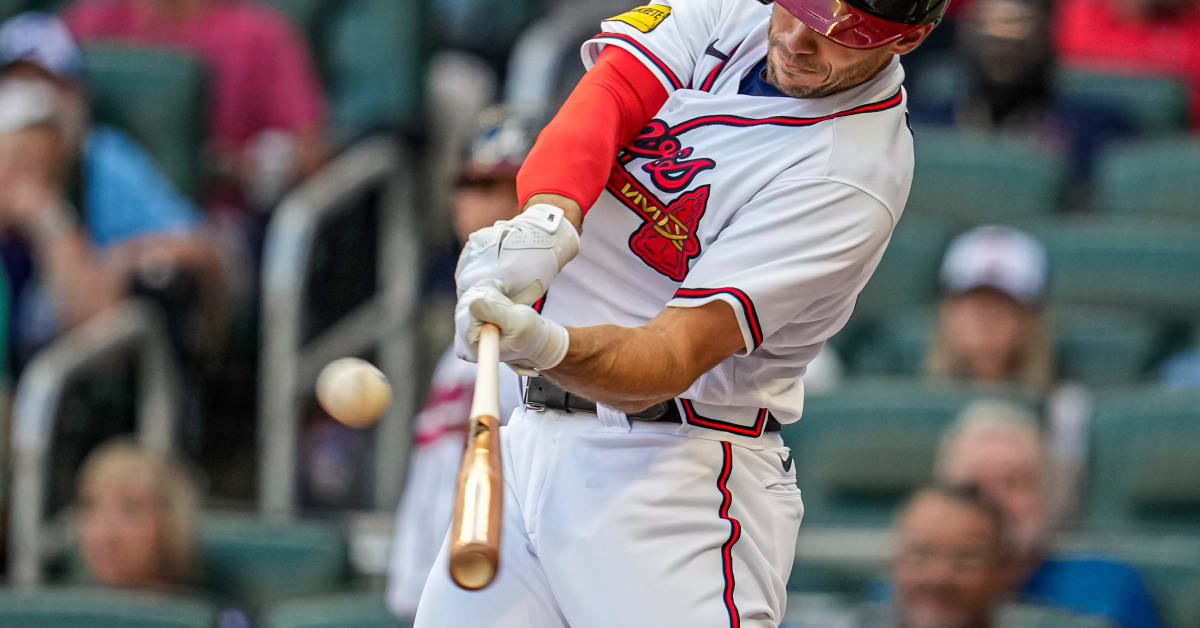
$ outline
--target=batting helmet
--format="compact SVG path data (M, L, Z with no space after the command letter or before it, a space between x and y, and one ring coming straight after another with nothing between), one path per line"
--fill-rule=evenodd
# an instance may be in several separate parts
M524 161L537 136L539 126L533 117L503 106L493 106L481 113L477 121L474 134L467 149L464 164L459 174L459 185L487 179L514 177Z
M851 48L868 49L886 45L925 25L935 24L941 20L949 4L949 0L774 0L777 4L816 31L838 43Z

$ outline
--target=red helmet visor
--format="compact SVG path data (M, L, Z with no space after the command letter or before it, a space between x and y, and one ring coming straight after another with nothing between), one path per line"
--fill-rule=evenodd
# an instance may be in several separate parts
M774 0L777 4L820 34L844 46L857 49L868 49L880 47L898 40L906 34L921 27L921 24L907 24L885 20L860 10L850 5L844 0Z

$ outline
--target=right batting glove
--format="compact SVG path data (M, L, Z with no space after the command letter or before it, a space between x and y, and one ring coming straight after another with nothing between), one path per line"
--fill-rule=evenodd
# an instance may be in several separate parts
M507 287L506 295L516 303L531 304L544 295L554 277L578 253L580 245L578 233L570 222L564 218L562 209L548 204L540 204L530 207L510 221L498 221L493 225L472 233L459 258L455 274L458 297L483 280L496 280Z

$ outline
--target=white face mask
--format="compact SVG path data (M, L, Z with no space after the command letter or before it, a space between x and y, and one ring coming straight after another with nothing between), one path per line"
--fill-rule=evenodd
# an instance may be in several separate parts
M70 147L75 148L81 143L88 122L88 111L83 99L70 97L49 80L21 78L0 79L0 133L17 131L39 124L49 124L59 131Z

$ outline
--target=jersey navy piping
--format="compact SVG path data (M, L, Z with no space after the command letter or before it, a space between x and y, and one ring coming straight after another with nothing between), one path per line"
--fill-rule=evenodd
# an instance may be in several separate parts
M683 89L684 85L665 62L660 59L640 42L636 39L630 36L619 33L601 33L592 38L601 40L608 39L613 39L625 42L631 46L654 64L657 69L662 72L675 89Z
M723 70L739 49L741 44L739 42L728 54L720 53L725 56L719 56L713 53L719 53L720 51L714 48L712 43L706 52L716 57L720 60L702 84L700 90L707 92L711 90L718 76Z
M712 125L738 127L748 127L768 125L796 127L806 127L837 118L886 110L901 105L903 101L903 92L899 89L895 94L885 99L827 115L814 117L775 116L767 118L749 118L731 115L714 115L697 117L680 123L670 128L670 133L677 135L698 128Z
M732 471L732 450L729 442L721 441L723 464L716 483L718 490L721 495L721 501L718 514L720 518L729 522L730 526L730 534L727 540L721 546L722 570L724 581L723 599L729 618L730 628L740 628L740 614L737 608L734 596L736 582L733 572L732 551L733 547L740 538L741 530L741 525L737 518L729 516L729 511L732 504L732 495L728 488L727 483Z
M759 408L756 415L755 425L751 426L736 424L700 415L695 409L691 401L680 396L678 400L683 409L683 413L687 424L728 433L757 438L763 434L769 414L768 408Z
M739 289L730 287L710 289L694 288L680 288L674 293L674 298L683 298L700 299L722 294L727 294L735 298L741 306L751 334L753 343L752 351L763 343L763 336L759 319L753 302L746 293Z

